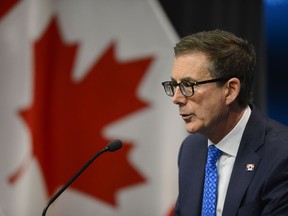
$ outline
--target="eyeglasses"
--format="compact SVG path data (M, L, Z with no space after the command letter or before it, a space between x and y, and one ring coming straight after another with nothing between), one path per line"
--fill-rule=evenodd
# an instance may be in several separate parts
M217 82L225 82L229 80L231 78L223 77L221 78L219 78L202 81L197 82L193 82L183 81L178 83L174 81L168 81L162 82L162 84L167 95L171 97L173 97L175 93L175 89L178 85L179 87L181 92L184 96L189 97L193 96L194 94L194 86L197 85L210 83Z

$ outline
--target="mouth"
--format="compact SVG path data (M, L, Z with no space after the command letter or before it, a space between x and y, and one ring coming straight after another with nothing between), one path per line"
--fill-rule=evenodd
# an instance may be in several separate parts
M181 115L183 120L187 122L188 121L190 121L193 115L191 114L179 114Z

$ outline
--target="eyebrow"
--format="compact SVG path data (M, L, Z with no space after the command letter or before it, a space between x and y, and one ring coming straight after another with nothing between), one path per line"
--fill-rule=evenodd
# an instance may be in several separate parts
M195 80L190 77L183 77L185 78L181 78L180 81L181 82L185 81L192 82L196 82L196 80ZM171 76L171 81L176 82L176 80L172 77Z

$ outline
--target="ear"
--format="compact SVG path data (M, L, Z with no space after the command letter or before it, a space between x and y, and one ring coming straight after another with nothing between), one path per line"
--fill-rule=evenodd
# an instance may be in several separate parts
M228 80L225 85L225 91L226 101L226 105L228 105L235 101L240 92L241 84L240 80L237 78L232 78Z

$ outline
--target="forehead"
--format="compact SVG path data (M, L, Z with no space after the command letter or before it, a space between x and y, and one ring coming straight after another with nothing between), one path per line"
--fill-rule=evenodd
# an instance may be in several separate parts
M196 80L197 80L210 77L209 70L208 72L209 61L207 55L201 52L194 52L175 57L173 64L172 74L171 77L176 80L180 80L184 78L190 78Z

